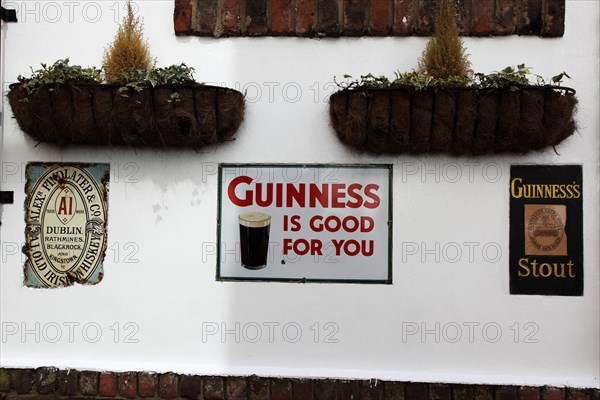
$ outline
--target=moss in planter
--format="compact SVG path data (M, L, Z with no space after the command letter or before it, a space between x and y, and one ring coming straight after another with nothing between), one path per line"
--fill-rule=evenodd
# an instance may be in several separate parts
M368 126L368 130L370 133L367 137L367 148L371 151L376 153L384 151L387 144L387 137L390 114L390 96L388 92L381 91L377 92L372 92L370 100L370 106L367 114L368 118L367 122Z
M73 114L73 127L72 138L74 142L78 137L84 142L96 142L98 138L94 134L96 131L96 124L93 111L93 97L87 90L74 86L71 91L72 96Z
M439 91L434 98L434 108L436 111L434 115L433 125L431 135L431 152L437 153L446 151L449 147L452 141L456 111L457 106L456 101L457 93L453 91Z
M201 116L199 132L202 142L206 144L214 143L217 139L217 110L214 106L217 102L215 91L196 91L194 94L194 100L197 111Z
M565 96L552 90L546 90L546 96L553 100L546 103L543 124L543 129L551 145L556 145L573 133L576 129L576 124L572 116L576 110L577 102L573 94Z
M338 84L343 90L331 96L330 107L331 122L341 140L355 148L376 153L430 153L477 154L511 152L521 153L556 145L574 132L576 128L573 115L577 101L574 90L557 86L567 74L563 73L551 79L552 85L548 85L542 77L532 74L529 68L520 65L489 74L476 73L470 77L452 77L441 79L422 72L396 73L396 79L390 80L385 76L376 77L370 74ZM530 82L530 77L535 77L535 82ZM383 135L387 129L387 140ZM387 103L381 99L389 99Z
M410 142L409 151L416 154L428 152L430 147L431 129L432 125L433 99L433 92L429 91L414 92L412 98L411 123Z
M527 111L519 113L519 120L516 135L513 141L516 151L536 150L545 147L545 143L547 139L543 137L542 126L542 122L544 115L545 94L543 90L534 90L521 93L520 99L521 103L521 109Z
M390 123L390 134L388 140L388 151L392 153L405 153L409 147L410 141L411 119L411 94L406 91L390 91L390 112L391 116Z
M124 145L158 147L172 146L197 148L231 139L241 123L244 113L244 99L242 94L234 90L203 85L193 80L193 69L183 64L168 67L137 71L125 75L127 83L120 85L102 84L94 79L85 79L89 74L83 74L80 66L68 66L68 60L60 60L53 65L34 72L30 78L19 77L21 83L12 85L8 97L15 116L23 131L40 141L65 145L70 143L94 145Z
M9 101L21 128L36 140L64 145L71 143L96 145L166 147L186 147L197 148L229 140L241 124L244 112L244 99L241 93L229 89L202 85L186 87L168 86L159 86L138 92L133 91L124 97L120 86L98 85L60 85L50 92L48 88L41 88L34 96L28 96L24 88L14 88L8 93ZM75 92L82 101L64 108L54 108L52 100L57 93L75 99ZM179 94L180 102L170 101L174 92ZM30 99L23 103L22 98Z
M496 123L498 119L498 104L499 92L495 91L484 91L479 94L476 124L476 129L474 134L474 138L471 150L471 153L476 154L484 154L493 152L496 127Z
M453 134L453 139L449 147L449 152L456 155L464 154L469 152L473 145L477 120L478 100L478 91L463 90L457 92L457 104L455 122L455 128Z
M576 128L572 115L577 101L572 90L546 86L525 88L512 92L510 88L500 89L432 89L417 91L404 88L385 90L369 88L365 89L343 90L331 96L330 109L332 123L341 141L359 150L375 153L408 153L419 154L423 153L482 154L510 152L522 153L555 145L573 133Z
M519 115L521 106L520 97L520 93L517 91L503 91L500 95L499 104L498 119L495 138L495 149L500 152L508 151L511 149L513 137L517 129L519 121L515 116Z

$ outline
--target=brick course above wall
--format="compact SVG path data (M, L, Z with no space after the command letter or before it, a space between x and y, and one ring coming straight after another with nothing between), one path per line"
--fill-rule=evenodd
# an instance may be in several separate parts
M66 370L51 368L32 369L0 369L0 400L31 400L136 399L238 400L433 400L600 400L600 390L550 387L466 385L379 381L308 380L252 377L231 377L180 375L172 373L132 372L121 373Z
M311 37L365 36L429 36L433 29L433 17L436 0L175 0L174 25L176 34L220 37L237 36L288 36ZM545 37L558 37L564 34L565 0L456 0L459 26L463 35L469 36L520 35L537 35Z

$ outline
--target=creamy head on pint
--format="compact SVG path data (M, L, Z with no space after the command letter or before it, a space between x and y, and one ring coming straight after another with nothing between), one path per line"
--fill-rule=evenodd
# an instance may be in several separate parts
M239 221L240 225L252 228L259 228L269 226L271 221L271 216L267 214L259 212L250 212L239 215Z

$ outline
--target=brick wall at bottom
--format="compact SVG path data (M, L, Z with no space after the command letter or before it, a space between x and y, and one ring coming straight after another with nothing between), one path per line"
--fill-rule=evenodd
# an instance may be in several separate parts
M33 369L0 369L0 400L24 400L145 399L231 400L441 400L600 400L600 389L585 389L557 387L501 386L378 381L352 381L321 379L303 380L299 379L264 378L255 376L245 377L233 377L182 375L172 373L132 372L121 373L66 370L48 367Z

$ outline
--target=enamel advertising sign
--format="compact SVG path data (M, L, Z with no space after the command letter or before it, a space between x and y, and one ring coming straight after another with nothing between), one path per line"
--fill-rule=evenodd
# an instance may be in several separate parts
M101 281L103 274L103 263L107 240L106 234L107 214L107 188L109 177L109 164L100 164L28 163L26 169L27 178L25 207L26 217L26 244L24 248L26 259L24 269L26 286L40 288L68 286L75 282L89 284L95 284Z
M513 165L511 169L510 200L510 294L529 294L579 296L583 295L584 270L583 265L583 193L582 170L581 165Z
M218 253L217 280L300 281L374 283L391 283L392 196L391 191L392 165L261 165L223 164L219 169Z

